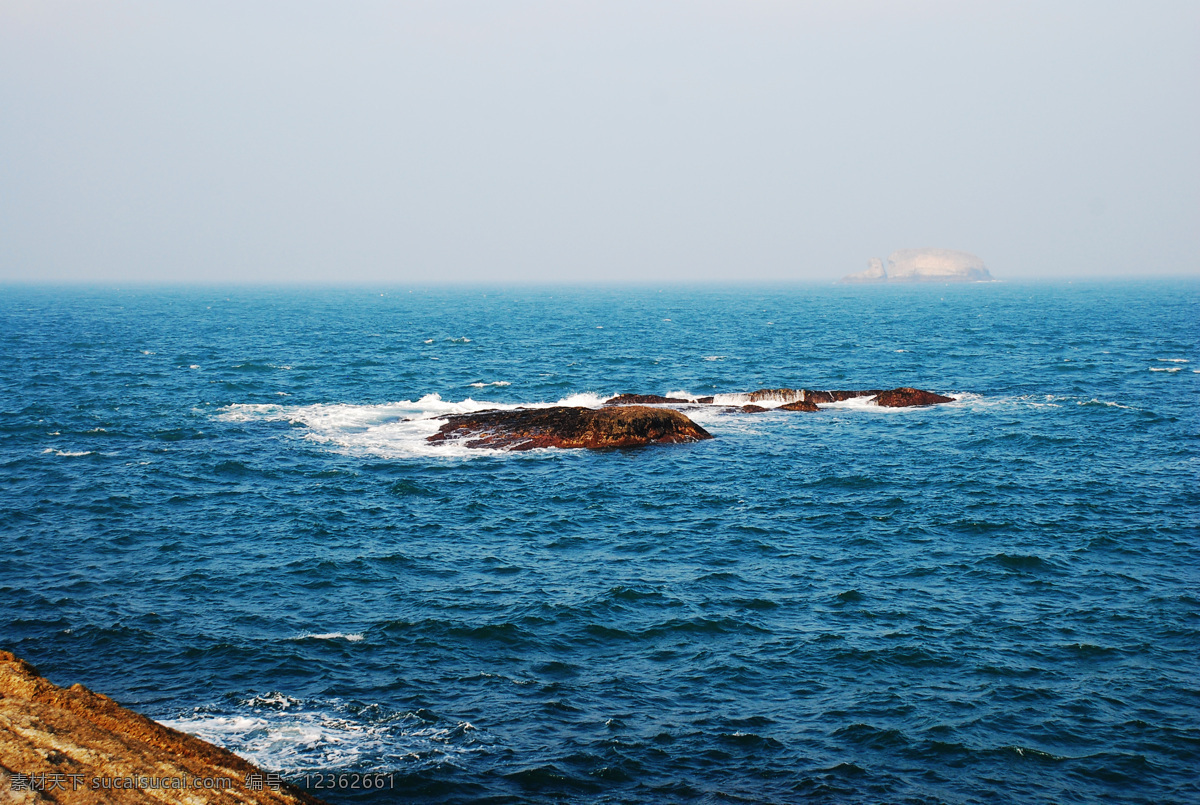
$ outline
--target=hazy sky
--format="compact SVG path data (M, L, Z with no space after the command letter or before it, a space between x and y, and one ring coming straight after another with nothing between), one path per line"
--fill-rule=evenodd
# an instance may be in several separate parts
M680 0L344 2L73 2L0 0L0 281L308 282L833 280L899 248L933 246L975 251L1000 279L1170 273L1200 275L1200 3L922 0Z

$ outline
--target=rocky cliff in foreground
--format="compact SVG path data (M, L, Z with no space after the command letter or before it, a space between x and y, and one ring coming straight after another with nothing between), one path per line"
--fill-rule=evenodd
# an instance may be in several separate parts
M961 282L993 281L990 273L980 258L967 252L945 249L923 249L905 249L894 252L888 257L886 269L879 258L870 258L867 270L843 277L841 283Z
M242 803L257 805L321 805L322 801L286 784L234 754L121 707L115 701L78 684L62 689L39 675L35 668L7 652L0 651L0 802L75 805L147 805L151 803Z

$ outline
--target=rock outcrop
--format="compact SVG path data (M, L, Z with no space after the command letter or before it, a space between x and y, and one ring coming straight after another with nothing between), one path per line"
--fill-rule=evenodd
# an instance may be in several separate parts
M764 413L772 410L818 412L819 406L858 398L885 407L909 407L951 402L953 398L909 387L888 390L821 390L774 388L689 399L625 393L606 400L601 408L556 406L543 408L498 409L439 417L445 422L427 441L433 443L454 442L470 448L488 448L518 451L542 448L577 448L600 449L700 441L713 437L676 408L691 411L718 405L723 413Z
M800 400L816 403L834 403L862 397L871 397L879 394L881 390L831 390L827 391L815 390L802 390Z
M903 387L882 392L876 395L874 401L877 405L887 407L904 407L921 406L952 402L953 398L910 387Z
M929 248L925 249L905 249L894 252L888 257L886 270L880 258L871 258L867 270L846 276L840 281L844 283L954 282L976 282L993 280L990 273L980 258L967 252L944 249Z
M887 273L880 258L870 258L868 262L868 267L866 270L845 276L841 281L843 283L869 283L886 282L888 278Z
M604 406L639 405L664 404L685 404L693 401L686 399L666 397L657 395L621 394L604 402Z
M820 410L816 403L806 400L801 399L796 401L779 406L778 410L791 411L816 412Z
M550 447L600 449L700 441L713 437L677 410L623 405L599 409L579 407L520 408L509 410L492 410L446 417L446 424L427 441L462 440L465 446L473 448L505 448L516 451Z
M773 389L760 389L755 391L721 394L716 395L709 400L718 404L731 405L755 404L765 402L781 403L780 407L797 402L830 403L861 397L870 397L878 394L880 390L865 390L849 391L845 390L823 391L804 389L775 388Z
M874 389L852 390L824 390L777 388L766 388L748 392L725 393L693 400L683 400L668 398L652 398L670 404L678 404L686 409L704 405L726 406L728 411L754 413L771 410L816 412L821 404L830 404L855 399L863 399L867 402L886 407L911 407L953 402L954 398L910 387L901 387L889 390ZM613 399L646 399L644 395L622 395Z
M121 707L113 700L77 684L63 689L40 676L36 669L8 652L0 651L0 797L4 802L73 805L143 805L167 803L242 803L260 805L321 805L321 801L285 783L234 754Z

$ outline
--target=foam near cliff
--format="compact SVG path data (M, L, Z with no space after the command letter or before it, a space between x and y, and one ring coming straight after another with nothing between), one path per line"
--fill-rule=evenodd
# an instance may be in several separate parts
M304 803L319 805L321 801L283 782L261 787L246 783L252 774L264 780L267 773L235 754L121 707L114 700L77 685L62 689L40 676L34 668L8 652L0 652L0 793L17 802L55 802L65 805L146 805L153 803L187 802L270 803L277 805Z

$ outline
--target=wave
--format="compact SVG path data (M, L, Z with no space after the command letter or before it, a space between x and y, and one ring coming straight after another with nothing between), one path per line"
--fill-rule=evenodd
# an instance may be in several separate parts
M237 754L266 769L290 775L335 771L386 773L401 768L441 765L467 753L482 751L491 739L465 720L448 724L424 711L390 714L376 706L360 707L336 700L306 702L276 692L241 700L235 708L201 707L173 718L158 719L161 724L199 737Z
M328 633L306 633L291 639L295 641L311 640L344 640L348 642L358 642L364 640L365 636L360 633L349 634L341 632L330 632Z
M1026 407L1038 409L1049 408L1060 408L1071 404L1084 407L1094 407L1138 411L1145 410L1118 402L1070 395L1041 394L1033 395L1012 395L989 397L971 393L948 395L955 398L957 402L980 408L997 408Z
M449 457L475 457L508 451L470 448L452 443L429 443L426 439L436 433L444 423L442 417L488 410L512 410L519 407L534 408L561 406L599 407L612 396L585 392L571 395L557 401L515 404L477 401L469 397L459 402L448 402L435 393L417 399L379 404L319 404L303 406L290 406L279 404L235 404L219 409L217 419L233 422L286 422L307 428L304 439L329 446L338 451L351 455L396 458L428 456Z
M1154 360L1159 362L1174 363L1190 363L1190 359L1176 358L1154 358Z
M287 422L306 429L302 439L323 444L345 454L386 458L425 457L477 457L511 452L502 448L469 448L451 441L430 443L426 440L440 430L446 416L492 410L562 406L599 408L614 395L588 391L571 394L555 401L504 403L476 400L469 396L459 402L446 401L436 392L417 399L377 404L326 403L297 406L274 403L236 403L216 410L215 418L231 422ZM709 430L757 435L753 417L732 415L728 407L752 403L771 409L800 398L799 391L781 389L756 392L716 394L712 406L695 403L699 396L683 389L670 391L667 396L691 402L681 409L690 419ZM893 413L911 409L878 407L869 395L838 402L820 404L822 408L854 409ZM981 395L951 394L956 403L979 403ZM468 385L476 388L509 386L510 381L475 382ZM548 450L532 450L523 455L543 453Z
M1177 367L1148 367L1150 372L1160 372L1175 373L1181 371L1182 367L1175 366Z
M765 390L761 392L745 392L721 393L713 395L713 403L717 405L725 405L738 406L753 404L766 408L774 408L801 399L801 395L798 391L787 389L779 389L777 390Z
M1077 401L1076 405L1083 406L1098 406L1116 408L1126 410L1140 410L1132 406L1123 405L1115 402L1107 401L1103 401L1094 398L1085 401L1083 400Z
M88 455L92 455L94 451L71 451L61 450L54 448L47 448L42 451L45 454L53 454L62 457L79 457Z

